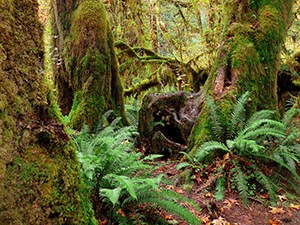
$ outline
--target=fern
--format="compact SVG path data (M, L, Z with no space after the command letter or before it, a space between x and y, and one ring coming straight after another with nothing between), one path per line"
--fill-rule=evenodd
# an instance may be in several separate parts
M214 102L210 96L208 96L206 100L207 106L209 110L210 114L210 123L213 135L219 140L221 140L225 134L224 133L224 128L222 125L220 116L218 114L216 106Z
M195 156L195 161L202 161L211 151L218 150L222 150L226 152L228 152L230 151L227 146L220 142L214 141L210 141L202 144L198 149Z
M170 212L174 213L179 216L183 219L187 221L189 223L193 225L196 224L200 224L201 222L195 215L188 210L181 206L175 203L164 199L158 198L147 198L139 201L139 203L147 203L154 204Z
M122 189L123 188L118 187L113 189L108 189L102 188L99 190L101 195L104 197L108 198L113 205L114 207L119 201L120 196Z
M134 198L137 199L135 188L135 186L134 182L132 182L131 178L130 178L126 176L121 176L113 174L109 174L102 178L105 179L113 178L118 181L122 188L127 190L130 195Z
M225 180L225 175L222 175L216 182L216 186L215 199L218 200L222 200L224 197L226 188L225 184L226 178Z
M251 175L251 182L255 182L262 186L264 190L268 192L270 197L270 202L273 204L275 200L276 191L283 187L286 182L292 182L295 192L300 183L299 169L300 155L300 147L299 143L300 134L300 130L291 126L292 118L300 112L300 110L290 109L281 121L275 120L277 114L276 111L264 110L254 113L247 121L245 118L245 107L250 94L246 93L241 96L233 107L233 111L229 123L227 139L222 142L211 141L203 143L198 149L195 155L194 159L191 163L201 163L211 154L216 154L220 157L223 153L224 158L215 163L215 167L214 171L216 172L225 168L231 168L231 171L224 171L223 175L216 180L215 185L216 189L215 196L218 200L224 198L225 185L224 178L232 175L232 186L236 187L244 204L248 204L249 187L252 184L248 182L250 172ZM208 104L211 115L211 123L213 135L217 132L221 132L221 126L220 117L215 104L210 97L208 100ZM266 174L266 170L263 165L265 163L273 166L274 168L270 178ZM272 180L275 175L281 178L281 182L275 185ZM291 177L288 181L284 181L287 171Z
M245 110L246 103L247 103L250 96L250 92L246 92L239 98L233 108L233 111L230 118L229 130L229 134L228 137L230 138L234 138L237 134L239 132L244 128L244 126L246 118L245 114L246 108Z
M138 103L135 99L135 102L132 103L132 105L125 105L126 115L126 116L128 119L131 125L136 126L138 125L139 112L139 108Z
M296 115L300 113L300 109L294 108L289 109L287 112L286 111L282 119L282 123L287 126L289 126L291 123L293 119Z
M81 163L83 180L90 190L99 191L98 193L92 193L96 196L99 194L101 202L97 202L97 208L106 208L109 213L107 216L112 221L116 221L120 224L135 224L136 217L142 220L146 217L139 213L138 202L149 198L145 193L156 193L157 198L163 201L161 207L171 211L174 207L174 213L180 213L179 209L188 211L180 206L174 206L175 197L172 194L159 190L159 186L162 181L162 175L152 178L149 173L154 168L146 161L161 157L160 155L152 155L141 160L142 154L135 151L134 143L138 135L136 126L119 127L119 118L115 119L112 123L108 124L108 118L112 112L108 111L100 121L98 128L97 134L90 134L88 128L84 128L81 132L77 133L73 132L72 137L75 141L78 158ZM120 216L118 210L122 210L126 213L133 207L137 207L133 210L137 213L137 217ZM148 207L154 207L151 203ZM186 215L192 215L189 211ZM186 198L184 202L189 202ZM183 198L176 197L178 200Z
M273 120L275 118L276 112L277 111L271 110L263 110L256 112L246 121L245 128L251 126L254 122L259 121L263 119L268 119Z
M256 180L262 185L267 192L268 192L271 204L274 205L276 204L276 191L277 187L276 186L271 180L271 179L258 169L254 172L255 174Z
M237 162L233 161L233 162L235 166L231 171L233 173L232 175L236 185L241 197L243 203L246 207L249 203L248 196L249 195L248 192L249 188L248 187L248 182L244 173L242 169L238 164Z

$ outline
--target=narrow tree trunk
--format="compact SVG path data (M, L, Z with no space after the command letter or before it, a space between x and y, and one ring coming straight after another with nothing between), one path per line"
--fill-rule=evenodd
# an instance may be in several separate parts
M0 0L0 120L0 224L92 224L92 214L91 207L84 202L82 192L83 188L79 178L79 164L74 153L74 146L70 144L69 138L60 122L58 107L43 75L43 60L42 29L37 17L38 2L34 0L25 1L21 0L10 1Z
M226 125L226 118L230 115L232 106L235 101L236 97L247 91L251 92L252 96L249 100L249 111L254 111L262 109L277 109L278 104L277 97L277 75L280 63L280 55L281 47L284 42L287 31L291 22L291 12L293 0L269 0L265 1L231 0L225 0L223 4L225 15L223 21L224 32L223 33L223 40L218 51L218 55L204 88L206 95L210 95L214 97L218 107L224 113L224 122ZM210 135L209 118L208 108L204 106L198 120L198 124L194 126L192 134L189 141L189 147L194 153L200 144L207 140L215 139Z
M61 107L66 114L69 113L72 128L81 129L84 124L88 125L93 132L96 129L99 119L103 113L111 109L115 110L116 116L121 116L124 126L128 123L125 116L123 98L123 90L118 71L118 67L114 49L114 42L103 3L99 0L83 0L78 5L76 0L68 2L57 0L56 7L65 9L58 12L56 27L62 27L62 34L58 35L63 37L63 46L62 61L66 70L62 73L57 72L56 81L59 95L58 99Z

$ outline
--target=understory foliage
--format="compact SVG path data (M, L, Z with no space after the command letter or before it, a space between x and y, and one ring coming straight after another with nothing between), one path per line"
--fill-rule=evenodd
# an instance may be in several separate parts
M180 205L180 201L188 203L200 210L194 202L172 191L167 190L163 190L159 187L163 180L163 176L151 177L150 173L153 168L149 161L161 155L154 155L143 158L141 153L135 151L134 143L138 135L135 126L119 127L119 118L110 123L106 120L111 112L107 112L103 117L98 129L97 133L91 134L86 127L78 133L74 132L72 136L77 146L77 151L79 160L82 166L82 175L93 203L96 216L101 220L108 220L109 224L144 224L147 222L153 224L165 224L164 219L159 216L159 209L163 209L172 213L176 214L191 224L199 224L200 222L195 215Z
M295 194L299 195L300 178L299 173L300 148L299 144L300 130L292 125L292 118L299 113L298 109L293 108L286 112L281 121L276 120L276 111L266 110L259 111L253 114L250 118L246 119L246 107L250 94L247 92L239 98L234 106L228 123L224 123L222 116L217 109L215 104L211 97L206 98L210 113L210 119L211 131L218 140L203 143L198 149L194 159L192 160L194 164L197 163L206 170L210 172L211 184L215 184L215 198L219 200L223 199L227 185L228 189L235 189L239 191L243 203L247 206L250 196L259 193L267 193L271 204L276 204L277 197L276 195L283 192L292 198ZM215 157L212 165L208 165L204 160L212 153Z

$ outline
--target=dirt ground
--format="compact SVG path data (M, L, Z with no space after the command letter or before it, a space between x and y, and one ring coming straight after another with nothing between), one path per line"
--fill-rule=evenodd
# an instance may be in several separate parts
M180 176L176 168L177 163L173 162L163 164L166 162L162 161L158 163L163 165L156 170L155 173L160 174L162 173L166 175L171 182L165 188L171 189L192 199L199 205L202 210L198 212L190 206L186 205L185 206L202 220L201 224L212 225L280 225L284 224L289 225L300 225L300 204L295 202L291 202L283 195L278 195L278 204L273 208L254 198L249 198L249 204L246 208L239 198L239 194L234 191L227 193L222 201L216 201L211 193L205 189L201 189L201 185L205 185L198 182L190 182L189 187L186 187L183 182L178 181ZM170 220L170 224L187 225L187 223L174 216L166 214L165 213L165 218Z

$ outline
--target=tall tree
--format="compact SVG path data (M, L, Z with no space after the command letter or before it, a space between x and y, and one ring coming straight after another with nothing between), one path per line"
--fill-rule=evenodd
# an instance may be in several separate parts
M255 1L241 0L237 1L233 0L224 0L222 4L224 16L223 19L223 39L218 51L218 56L214 63L212 70L204 87L203 95L211 95L215 100L218 108L223 112L225 124L236 97L247 91L251 92L253 96L249 100L249 111L255 111L261 109L277 109L278 100L277 95L277 75L280 63L280 52L292 19L291 13L292 11L293 0L273 0ZM211 135L209 124L209 111L205 104L200 114L199 119L191 135L189 144L190 148L194 152L201 143L206 140L213 139Z
M38 20L37 13L38 5L36 0L11 0L7 1L1 0L0 5L0 116L0 224L91 224L93 217L89 206L84 203L79 175L79 164L76 158L74 149L59 119L58 107L43 75L43 59L42 28Z
M55 64L60 66L63 71L57 70L55 77L58 90L58 101L62 109L64 114L69 114L71 122L71 126L76 129L80 129L85 124L89 125L92 131L96 129L99 118L103 113L110 109L115 110L117 116L121 116L123 124L127 124L124 108L123 97L123 90L118 71L118 67L114 49L114 42L104 5L101 0L67 1L55 0L53 8L55 22L54 24L58 34L57 41L57 47L59 55L59 61Z

